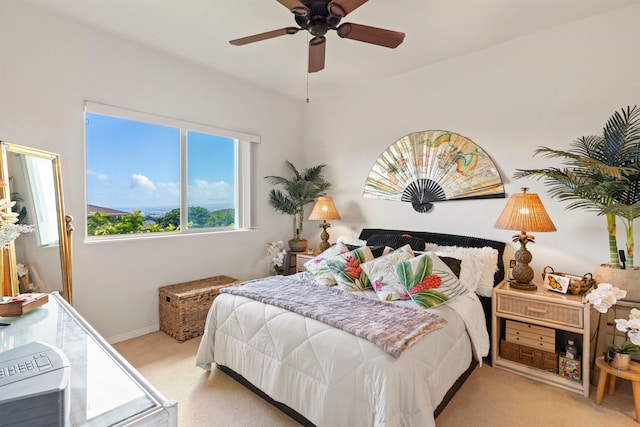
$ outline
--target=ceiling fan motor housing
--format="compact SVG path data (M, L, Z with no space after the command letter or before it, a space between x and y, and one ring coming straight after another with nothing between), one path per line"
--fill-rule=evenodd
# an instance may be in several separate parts
M341 16L336 16L331 14L328 7L328 1L323 1L311 0L302 2L309 8L309 13L305 15L295 15L295 20L300 27L310 32L314 36L324 36L329 29L335 29L341 20Z

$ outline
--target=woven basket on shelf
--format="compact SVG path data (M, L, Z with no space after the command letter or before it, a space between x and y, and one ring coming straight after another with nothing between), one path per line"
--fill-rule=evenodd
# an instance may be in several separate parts
M537 368L545 371L557 373L558 371L558 353L543 351L538 349L509 342L505 340L500 340L500 357L509 360Z

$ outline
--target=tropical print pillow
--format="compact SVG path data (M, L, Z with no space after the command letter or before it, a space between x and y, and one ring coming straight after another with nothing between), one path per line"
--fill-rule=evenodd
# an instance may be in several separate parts
M362 271L361 264L374 259L373 253L369 247L365 246L350 251L327 260L326 263L333 275L339 288L348 291L360 291L371 287L371 284L366 274Z
M425 254L397 264L396 271L400 283L407 289L412 300L421 307L426 308L434 307L448 301L458 295L467 293L468 289L463 285L459 279L445 263L433 252L427 252Z
M325 286L332 286L336 284L336 281L332 273L327 266L326 261L340 254L349 252L346 246L341 243L336 243L312 259L306 262L304 265L307 270L311 275L316 283Z
M410 295L404 286L399 282L396 270L396 265L400 262L407 261L415 256L411 248L408 244L399 248L388 254L362 264L361 267L369 279L375 292L380 299L384 301L399 300L406 300L410 299Z

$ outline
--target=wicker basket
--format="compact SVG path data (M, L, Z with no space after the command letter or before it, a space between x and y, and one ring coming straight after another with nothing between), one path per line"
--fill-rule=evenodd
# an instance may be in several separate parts
M180 342L202 335L208 311L221 288L241 283L239 279L222 275L199 280L166 286L159 288L159 297L160 329Z
M596 282L593 277L592 273L585 273L582 277L565 273L556 273L552 267L546 266L542 275L543 279L546 284L545 276L546 278L546 274L552 274L558 276L566 277L570 280L568 285L567 292L574 295L581 295L585 293L595 286Z
M543 351L538 349L502 340L500 342L500 357L509 360L526 365L549 372L558 373L558 352L553 352Z

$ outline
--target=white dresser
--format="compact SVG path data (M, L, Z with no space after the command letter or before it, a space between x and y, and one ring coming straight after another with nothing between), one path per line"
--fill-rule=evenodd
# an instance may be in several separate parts
M70 409L69 426L177 426L177 402L167 399L149 383L123 358L57 293L51 293L49 297L49 302L19 317L0 317L0 321L9 325L0 327L0 361L4 352L34 341L39 341L59 348L68 357L70 369Z

